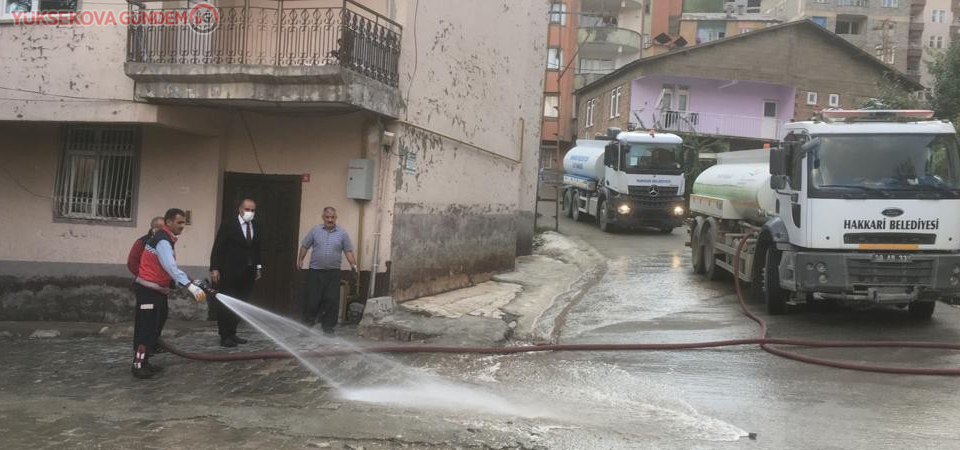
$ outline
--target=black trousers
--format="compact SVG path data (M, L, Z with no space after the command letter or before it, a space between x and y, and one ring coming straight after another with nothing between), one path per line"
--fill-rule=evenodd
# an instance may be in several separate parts
M135 364L146 361L157 344L162 325L166 318L168 301L166 295L154 290L138 284L135 288L136 304L135 310L134 339L133 347Z
M218 291L222 293L242 301L249 301L254 285L256 277L256 267L249 266L239 273L221 272L221 279L218 285ZM214 298L211 302L217 309L218 332L221 338L230 337L236 335L237 329L240 319L232 310L224 305L218 300Z
M310 269L307 274L307 290L303 307L303 323L307 326L313 326L318 320L324 330L331 330L337 325L339 312L339 300L341 273L340 269L324 270Z

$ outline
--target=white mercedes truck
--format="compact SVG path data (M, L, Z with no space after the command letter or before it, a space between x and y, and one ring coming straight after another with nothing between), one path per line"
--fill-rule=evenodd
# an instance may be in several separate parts
M652 227L668 234L675 228L683 225L685 180L682 167L678 160L678 152L683 140L674 134L649 132L622 132L616 128L610 128L606 140L577 140L577 145L564 156L563 186L561 196L563 214L578 221L592 215L601 230L608 232L618 228Z
M785 124L785 137L777 148L717 154L718 164L704 171L694 182L691 198L690 241L694 271L716 280L726 271L751 284L749 295L765 302L769 314L785 313L787 305L820 300L893 304L907 308L916 318L930 318L938 300L953 301L960 295L960 161L956 131L950 123L933 119L931 111L879 111L837 110L823 112L817 120ZM745 238L739 266L735 268L735 251Z

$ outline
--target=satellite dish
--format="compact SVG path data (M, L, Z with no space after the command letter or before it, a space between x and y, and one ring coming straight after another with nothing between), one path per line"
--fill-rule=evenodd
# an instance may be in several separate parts
M664 45L668 43L672 40L666 33L661 33L655 37L654 40L657 44Z

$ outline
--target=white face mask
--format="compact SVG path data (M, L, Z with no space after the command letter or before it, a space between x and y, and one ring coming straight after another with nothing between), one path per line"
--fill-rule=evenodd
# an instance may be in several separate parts
M255 213L251 211L244 211L242 214L242 220L246 222L249 222L253 220Z

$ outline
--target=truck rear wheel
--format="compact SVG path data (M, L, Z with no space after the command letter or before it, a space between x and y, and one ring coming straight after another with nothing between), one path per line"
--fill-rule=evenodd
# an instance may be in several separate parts
M572 189L565 189L561 198L562 214L567 217L572 217L573 197L573 193Z
M714 281L720 280L723 275L723 269L716 264L716 243L718 236L718 231L716 223L709 219L702 227L701 240L702 238L702 256L704 267L704 273L709 280Z
M936 305L936 301L914 301L909 304L908 311L913 318L919 320L929 320L933 315Z
M764 260L764 265L761 276L764 298L766 305L767 312L772 315L784 314L786 310L787 291L780 286L779 267L782 252L772 246L766 249Z
M704 274L705 272L702 240L700 235L703 225L700 221L695 221L690 225L693 227L690 235L691 245L691 260L694 273L699 274Z

